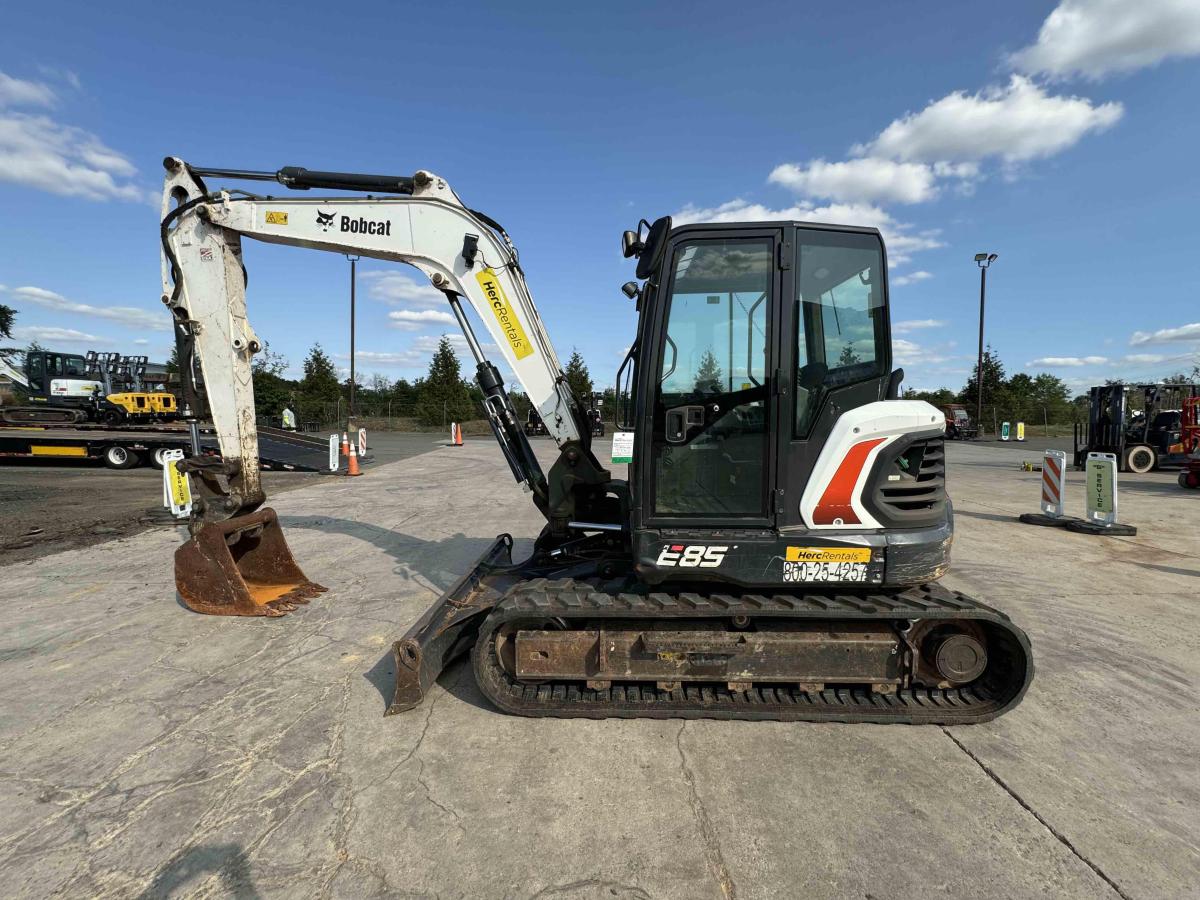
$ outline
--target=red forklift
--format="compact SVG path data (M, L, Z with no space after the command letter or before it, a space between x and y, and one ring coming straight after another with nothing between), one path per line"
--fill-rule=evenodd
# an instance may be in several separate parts
M1178 480L1181 487L1195 490L1200 489L1200 397L1191 397L1184 400L1181 417L1182 438L1189 455L1185 468L1180 472Z

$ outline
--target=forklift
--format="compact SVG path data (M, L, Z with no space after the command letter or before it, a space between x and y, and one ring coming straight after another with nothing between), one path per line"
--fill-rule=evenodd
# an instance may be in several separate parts
M1092 387L1089 392L1089 414L1087 423L1076 423L1074 431L1074 464L1076 469L1084 469L1088 453L1101 452L1115 454L1121 471L1142 474L1158 468L1187 466L1190 451L1187 437L1194 431L1194 422L1190 430L1185 420L1185 410L1195 410L1194 399L1200 397L1200 384L1191 383L1175 384L1156 383L1136 384L1117 383Z

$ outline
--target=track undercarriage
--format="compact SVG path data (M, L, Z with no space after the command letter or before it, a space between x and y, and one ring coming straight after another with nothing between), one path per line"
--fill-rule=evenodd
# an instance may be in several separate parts
M444 666L469 648L479 689L501 710L520 715L568 717L671 717L956 724L987 721L1018 704L1033 675L1028 640L1003 614L938 585L883 591L776 593L729 590L723 585L674 590L642 585L630 578L609 576L601 562L554 565L544 560L511 565L511 539L503 535L475 567L396 644L397 686L390 714L414 707Z

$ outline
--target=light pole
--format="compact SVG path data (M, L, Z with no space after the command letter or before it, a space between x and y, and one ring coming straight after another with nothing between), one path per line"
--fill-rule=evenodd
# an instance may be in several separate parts
M974 259L981 271L978 355L977 368L977 412L976 425L982 432L983 382L984 327L985 313L986 274L991 264L998 258L998 253L976 253Z
M355 417L355 391L356 387L355 368L355 313L356 263L360 257L347 254L347 258L350 262L350 381L347 431L353 430Z

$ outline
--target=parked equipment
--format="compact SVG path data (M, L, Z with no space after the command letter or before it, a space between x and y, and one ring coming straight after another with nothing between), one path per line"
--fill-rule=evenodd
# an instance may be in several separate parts
M549 434L541 417L536 410L531 408L528 412L524 428L524 433L528 436L536 436Z
M958 404L947 404L940 407L946 422L946 438L950 440L976 440L979 436L979 426L971 420L965 406Z
M76 424L92 421L109 425L140 424L171 421L177 418L176 397L169 392L146 390L147 357L90 351L85 355L48 351L28 351L20 371L5 361L2 371L17 385L19 406L0 406L0 424L17 425L40 424Z
M195 169L171 157L163 197L164 298L199 357L225 461L185 460L181 466L209 475L208 500L194 504L191 539L176 555L176 585L191 608L224 614L281 615L319 590L298 570L264 501L255 455L251 359L263 347L246 319L241 237L410 263L443 291L472 351L491 426L510 467L547 521L528 560L512 563L512 537L502 534L476 565L396 643L395 713L417 706L446 662L473 647L474 672L482 692L502 710L526 715L700 717L966 724L994 718L1019 702L1033 674L1028 640L1005 615L935 583L948 567L953 525L944 476L944 417L928 403L897 399L903 372L892 370L885 250L878 230L790 222L672 226L669 216L625 233L622 246L639 279L622 288L639 309L638 333L617 377L623 430L635 434L628 480L614 479L593 454L586 408L573 396L529 292L514 244L496 221L463 205L445 180L427 171L406 178L282 169L277 172ZM552 468L543 472L484 345L491 340L523 386L559 451ZM204 176L281 182L286 188L358 191L372 196L293 199L208 191ZM488 337L478 340L464 306L473 308Z
M1180 486L1190 489L1200 489L1200 397L1192 397L1184 399L1181 414L1182 439L1188 454L1187 460L1178 478Z
M1091 387L1089 394L1089 415L1087 424L1076 423L1074 435L1074 466L1082 470L1089 453L1112 453L1118 458L1120 470L1142 474L1161 467L1187 466L1188 446L1200 432L1195 423L1196 405L1188 402L1200 397L1200 384L1155 384L1114 384ZM1190 425L1185 416L1185 410L1190 410Z

